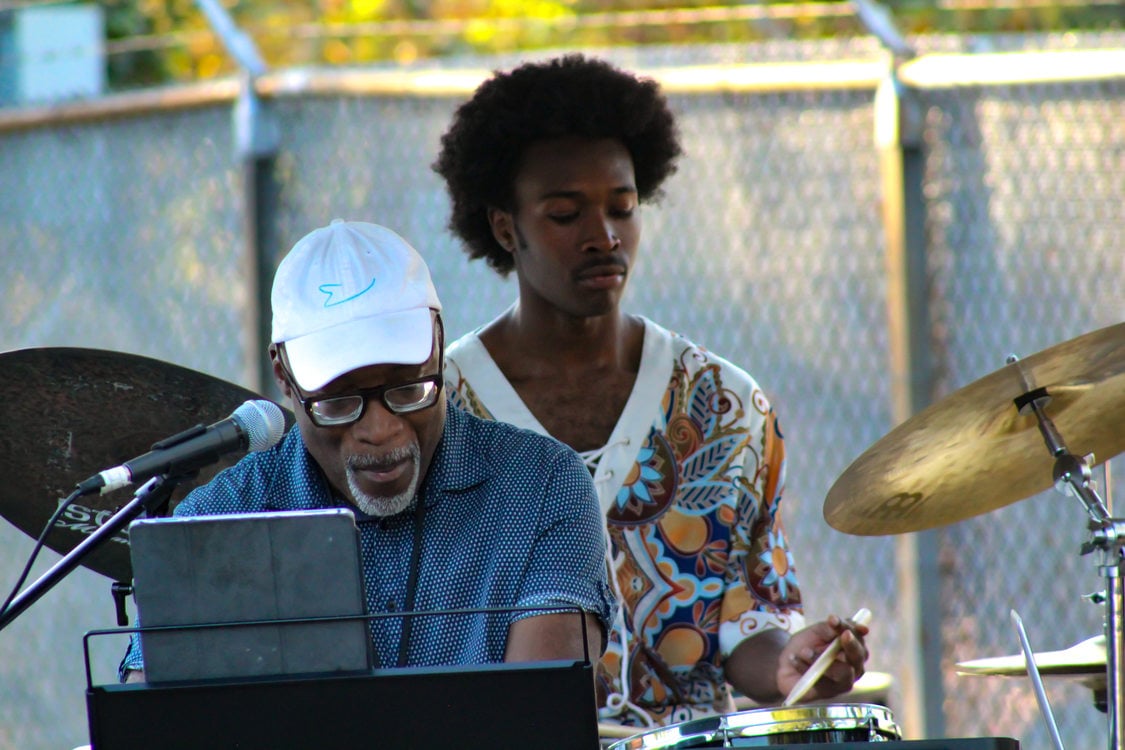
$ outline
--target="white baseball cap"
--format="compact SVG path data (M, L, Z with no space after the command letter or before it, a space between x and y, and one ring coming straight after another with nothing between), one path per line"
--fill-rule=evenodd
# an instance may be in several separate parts
M415 249L395 232L375 224L335 219L329 226L316 229L298 241L277 267L271 297L273 315L272 342L284 345L292 373L302 390L315 391L344 374L362 367L384 364L421 364L430 358L433 346L433 325L430 311L442 308L425 262Z

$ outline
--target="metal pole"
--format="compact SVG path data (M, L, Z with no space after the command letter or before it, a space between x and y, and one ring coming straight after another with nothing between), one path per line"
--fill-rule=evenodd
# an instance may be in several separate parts
M254 78L247 73L235 110L236 155L240 163L242 181L243 239L242 271L247 289L242 315L245 346L245 360L251 389L276 400L280 395L275 384L267 349L271 334L271 313L270 292L272 275L275 267L273 255L278 243L274 229L278 210L280 191L275 172L278 138L275 123L265 110L254 89Z
M1072 495L1080 501L1090 519L1091 540L1081 547L1082 555L1098 550L1101 557L1099 571L1106 580L1106 604L1105 625L1107 664L1107 733L1109 750L1122 750L1125 745L1125 729L1122 724L1125 708L1125 693L1122 689L1123 664L1122 643L1122 616L1123 608L1120 574L1123 547L1125 543L1125 524L1113 517L1097 491L1089 464L1092 456L1077 456L1068 450L1064 438L1044 409L1051 399L1049 389L1033 382L1014 355L1009 355L1008 362L1016 365L1025 390L1014 402L1020 414L1033 414L1048 451L1056 459L1052 471L1056 491L1065 495Z
M252 39L235 24L223 6L216 0L195 0L211 26L242 70L242 86L233 111L235 152L241 168L244 248L242 268L247 290L242 313L246 379L251 390L277 399L278 394L273 384L272 369L265 349L270 337L270 312L269 289L273 270L272 253L277 241L272 230L276 216L279 191L275 176L275 160L279 145L278 128L256 93L256 80L268 70Z
M1125 710L1125 701L1121 687L1121 678L1125 664L1122 653L1122 628L1123 606L1119 564L1106 564L1102 571L1105 577L1107 586L1106 617L1106 650L1107 658L1112 660L1107 669L1108 750L1121 750L1125 744L1125 736L1121 720Z
M92 533L35 581L14 598L7 608L0 612L0 630L2 630L83 562L87 556L129 526L131 522L143 513L153 513L166 502L183 476L157 475L140 487L130 502L118 510Z
M930 324L925 263L925 205L922 190L924 155L922 148L920 108L909 91L900 83L893 66L875 93L875 140L880 160L884 233L886 238L887 318L894 421L899 424L932 402L934 371L929 342ZM937 530L901 535L895 539L896 577L901 604L896 621L907 657L899 673L904 703L901 724L906 739L921 739L944 736L943 689L941 666L941 630L940 577L938 569L939 536Z

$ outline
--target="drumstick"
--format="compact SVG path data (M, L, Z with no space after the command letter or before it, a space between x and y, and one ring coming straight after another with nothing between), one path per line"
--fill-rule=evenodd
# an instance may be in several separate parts
M800 678L782 704L783 707L791 706L803 697L813 685L825 672L841 648L840 637L838 635L820 655ZM849 621L855 625L866 625L871 621L872 613L868 608L860 608Z
M1064 750L1060 735L1042 681L1039 671L1022 619L1015 609L1010 609L1010 616L1016 628L1025 662L1026 669L1031 680L1039 707L1054 746L1058 750Z
M646 728L626 726L612 723L602 722L598 722L599 737L610 739L626 739L632 737L637 734L647 731Z

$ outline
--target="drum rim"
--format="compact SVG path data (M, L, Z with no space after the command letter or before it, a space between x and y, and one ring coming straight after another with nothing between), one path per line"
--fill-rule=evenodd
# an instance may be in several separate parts
M799 731L861 730L865 728L896 737L902 737L893 719L893 713L888 707L867 703L841 703L783 707L766 707L723 715L724 730L733 731L727 736L740 737L766 736ZM757 730L752 734L746 734L746 730Z
M787 732L871 728L895 738L901 738L901 734L893 719L893 713L888 707L869 703L838 703L783 707L762 707L725 714L702 717L671 725L647 729L639 728L637 734L609 745L608 750L672 750L692 746L681 744L685 742L711 742L718 739L774 735ZM749 729L769 730L747 735L740 732ZM779 715L791 716L781 721L769 718ZM845 720L852 721L847 727L837 723ZM657 739L662 742L658 745L650 744Z
M722 715L712 715L664 726L651 728L638 727L637 734L609 745L608 750L645 750L652 747L658 750L674 750L685 746L683 742L713 741L720 738L720 733L723 729ZM698 728L690 734L684 734L682 730L690 725ZM649 742L655 739L661 740L661 745L653 745Z

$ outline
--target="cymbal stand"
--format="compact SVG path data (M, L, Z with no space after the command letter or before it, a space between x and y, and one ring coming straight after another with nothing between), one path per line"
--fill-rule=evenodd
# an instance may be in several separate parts
M1122 551L1125 546L1125 521L1111 517L1091 478L1090 464L1095 458L1091 455L1080 458L1069 451L1057 429L1043 409L1051 398L1046 388L1037 388L1028 391L1013 401L1021 414L1034 413L1040 430L1048 449L1055 460L1053 475L1055 490L1062 494L1075 496L1082 502L1090 518L1091 540L1082 545L1081 553L1085 555L1096 550L1100 553L1099 573L1106 579L1106 598L1105 623L1107 658L1107 711L1109 730L1108 750L1124 750L1125 742L1122 720L1125 715L1125 695L1121 683L1125 670L1125 660L1122 649L1122 625L1125 618L1121 580Z

